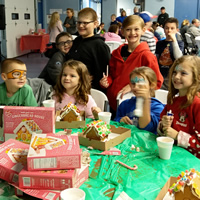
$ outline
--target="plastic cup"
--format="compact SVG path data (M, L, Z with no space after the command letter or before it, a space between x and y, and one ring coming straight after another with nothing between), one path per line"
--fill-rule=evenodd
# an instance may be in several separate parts
M68 188L70 189L66 189L62 191L61 192L60 194L61 200L85 200L85 192L82 190L78 188Z
M110 124L111 117L111 113L109 112L99 112L98 115L99 119L107 123L108 124Z
M55 100L47 100L43 101L44 108L45 107L55 107Z
M174 143L174 139L173 139L169 137L157 137L157 142L159 153L159 157L162 159L166 160L170 159L171 154L173 145Z

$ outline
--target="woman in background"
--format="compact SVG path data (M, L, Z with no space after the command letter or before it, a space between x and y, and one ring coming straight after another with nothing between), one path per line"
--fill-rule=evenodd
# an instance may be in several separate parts
M63 24L63 25L66 29L66 32L70 33L72 35L76 33L77 32L76 25L76 20L74 16L74 10L71 8L67 8L66 12L67 14L67 16Z
M121 42L121 38L118 34L119 30L119 26L116 24L114 24L110 26L108 30L108 32L104 33L103 36L105 39L105 41L114 41Z
M50 43L52 43L53 48L56 48L56 36L61 32L63 32L62 21L60 20L60 16L58 12L54 12L51 16L50 23L49 21L48 31L50 35Z

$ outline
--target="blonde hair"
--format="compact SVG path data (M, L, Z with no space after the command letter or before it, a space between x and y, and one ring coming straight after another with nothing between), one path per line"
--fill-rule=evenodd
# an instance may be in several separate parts
M182 26L189 25L190 24L189 20L185 19L184 19L182 23Z
M155 73L151 68L144 66L140 67L135 68L132 72L131 72L129 77L131 81L131 79L132 75L136 74L142 76L142 77L147 79L149 83L150 86L155 85L155 88L154 89L150 89L150 93L151 97L155 97L155 89L157 86L157 78Z
M60 16L58 12L54 12L53 14L52 12L51 18L49 24L49 28L53 28L55 26L56 22L60 20Z
M126 17L123 22L122 25L122 29L124 29L129 26L138 23L136 24L140 24L141 28L144 28L145 26L144 20L140 17L137 15L131 15L127 17Z
M187 66L191 68L193 76L192 86L189 86L186 96L188 101L183 103L185 104L181 105L180 104L180 108L185 108L192 104L193 101L195 96L197 95L200 90L200 58L196 56L187 55L181 57L176 60L175 61L171 67L169 73L169 89L167 101L168 104L173 104L173 100L176 94L178 94L179 90L174 88L174 86L172 82L172 78L174 70L177 65L181 65L183 63L187 63Z
M78 13L78 17L82 17L91 16L91 20L96 21L97 21L98 18L97 15L96 11L93 9L88 7L86 8L85 8L79 11Z
M63 65L60 73L58 77L57 82L55 86L55 92L54 96L56 96L57 97L59 102L61 102L66 90L63 86L61 82L62 76L63 76L63 72L66 67L76 70L76 71L79 76L79 82L73 94L76 100L76 102L81 104L86 105L88 101L88 94L90 94L91 84L92 79L86 66L86 65L79 61L75 60L67 60Z

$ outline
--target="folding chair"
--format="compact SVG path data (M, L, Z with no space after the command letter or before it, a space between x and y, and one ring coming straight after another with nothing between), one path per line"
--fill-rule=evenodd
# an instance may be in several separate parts
M155 91L155 98L157 98L161 103L166 104L167 104L167 99L168 91L167 90L159 89Z
M109 46L110 50L111 54L112 52L112 51L118 48L122 43L121 42L113 41L105 41L105 43Z
M192 54L196 54L197 50L196 44L194 44L191 38L191 35L187 33L185 33L186 41L188 45L187 46L188 53L191 55Z
M91 88L90 93L91 91L91 95L95 101L98 107L103 111L107 111L109 110L108 107L108 99L106 95L102 92L98 90Z
M121 93L118 94L116 99L117 101L117 107L125 100L132 98L134 96L136 96L131 92L124 94L122 98L121 97Z

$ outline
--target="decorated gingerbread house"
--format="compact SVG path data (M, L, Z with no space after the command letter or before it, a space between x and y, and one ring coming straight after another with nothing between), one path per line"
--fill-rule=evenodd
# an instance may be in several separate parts
M85 136L86 134L86 137L92 139L96 140L105 141L107 138L108 140L108 135L111 133L110 128L111 128L110 125L105 122L101 120L96 120L98 121L94 121L89 124L87 124L87 125L83 130Z
M75 121L79 121L80 117L80 111L77 107L77 106L73 104L71 102L63 108L60 113L60 121L66 121L70 122Z
M191 171L186 170L185 172L181 172L181 173L177 178L176 182L169 188L167 193L164 197L163 200L176 200L189 199L196 200L200 199L200 173L194 169L189 170Z
M27 143L29 144L31 140L32 134L35 133L42 133L42 131L38 125L33 121L35 120L29 119L23 119L21 123L15 128L14 132L16 135L16 140L18 140L22 142Z

